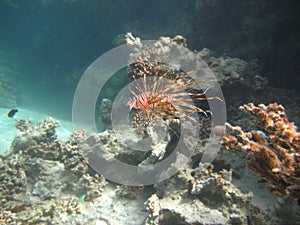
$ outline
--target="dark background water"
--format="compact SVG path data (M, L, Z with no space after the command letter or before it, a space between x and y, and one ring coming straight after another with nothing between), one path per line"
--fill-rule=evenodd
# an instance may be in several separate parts
M64 96L67 107L71 106L72 95L79 77L90 63L103 53L119 44L118 36L130 32L144 40L151 39L156 39L162 36L173 36L180 34L187 38L189 48L199 50L205 47L211 49L217 56L224 53L232 57L238 57L247 61L255 60L259 67L259 74L269 78L270 86L292 89L299 89L300 73L300 3L296 0L226 0L113 0L33 0L29 1L19 0L1 0L0 5L0 48L6 53L13 56L19 68L19 72L15 74L15 79L24 86L33 84L36 88L36 94L46 90L54 96Z

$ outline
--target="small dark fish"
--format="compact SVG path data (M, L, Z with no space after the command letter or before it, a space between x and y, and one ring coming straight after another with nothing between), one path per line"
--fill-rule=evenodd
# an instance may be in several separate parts
M8 112L7 116L10 118L13 118L14 116L18 111L18 109L12 109Z

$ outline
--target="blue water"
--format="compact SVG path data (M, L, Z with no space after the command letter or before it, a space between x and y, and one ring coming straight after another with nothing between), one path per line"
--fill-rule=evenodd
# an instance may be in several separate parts
M3 53L11 58L4 65L18 67L10 74L17 84L21 95L25 98L19 102L20 105L28 103L30 108L41 108L66 119L70 119L72 97L79 79L86 69L96 58L122 41L117 38L129 32L146 40L152 40L164 36L173 36L180 34L187 38L189 48L200 50L205 46L218 54L225 53L230 56L258 62L258 73L269 78L269 82L272 86L295 89L299 88L299 44L298 40L299 32L299 4L292 1L283 1L274 5L271 0L259 1L240 1L232 0L228 2L199 0L191 1L149 1L131 0L119 1L95 0L87 2L80 0L70 1L38 0L27 2L16 0L5 0L0 2L0 46ZM69 79L75 75L75 80Z

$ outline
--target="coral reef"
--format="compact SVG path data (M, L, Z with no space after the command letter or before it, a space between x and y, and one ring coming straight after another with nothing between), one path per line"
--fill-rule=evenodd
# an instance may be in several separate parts
M287 90L275 88L268 86L269 80L260 74L256 60L248 62L238 58L233 58L224 54L218 57L210 50L205 48L200 51L197 54L209 67L213 72L217 79L220 83L226 104L227 118L229 122L233 121L236 123L244 123L249 122L249 119L245 120L244 121L242 112L236 109L245 102L249 102L249 98L254 104L258 104L261 102L280 102L286 106L290 118L297 123L300 123L298 115L300 111L300 98L295 90Z
M152 186L135 186L118 185L107 180L92 169L86 159L86 155L102 146L100 153L108 160L113 158L130 165L144 166L146 169L167 158L174 148L176 136L170 132L161 140L161 134L155 130L155 126L148 126L147 130L152 144L149 151L135 151L122 144L136 141L137 136L132 136L127 127L119 127L123 140L111 128L111 100L104 99L100 108L100 118L104 125L105 132L85 134L83 130L74 131L67 142L58 140L54 130L60 125L55 119L49 118L37 124L25 119L16 120L16 126L20 131L16 136L9 151L0 158L0 193L1 223L22 224L101 224L105 225L170 224L267 224L277 225L286 224L283 218L287 218L295 224L300 222L292 216L300 211L287 200L279 198L273 208L265 209L255 202L252 192L244 192L233 184L232 179L243 176L244 164L237 170L219 155L212 165L198 163L205 152L205 145L211 132L215 135L215 139L207 148L218 143L225 133L224 125L212 125L210 118L199 119L200 127L200 142L193 153L191 162L171 178ZM268 116L268 120L261 120L259 131L251 120L246 126L254 131L244 132L228 124L234 134L225 136L227 142L222 142L227 147L246 152L253 168L263 174L267 184L272 190L298 199L299 189L299 134L293 124L287 121L284 110L278 105L259 107L248 105L243 108L259 117ZM189 55L181 60L187 63L194 62L195 57L201 57L215 74L229 98L225 100L234 112L234 106L243 100L237 91L246 92L258 99L266 98L279 92L283 98L291 93L270 91L266 85L266 80L257 75L254 64L223 55L217 59L207 48L194 55ZM131 59L133 61L139 60L141 53L147 57L158 53L167 59L172 48L186 48L186 39L180 36L173 38L161 37L152 50L142 45L138 38L128 35L127 40L136 50ZM130 66L128 73L131 80L140 77L148 76L149 72L155 70L155 65L144 61ZM169 74L170 78L177 75L179 65L174 65L173 74ZM264 155L258 154L247 147L259 148ZM277 110L278 114L270 112L262 114L269 107ZM271 160L262 160L266 155L274 158L276 163L271 164ZM235 153L231 160L243 162ZM245 120L238 118L237 123L242 124ZM293 114L297 116L298 110L295 106ZM113 168L106 168L108 173L112 172ZM274 179L276 183L267 181L270 178ZM237 117L230 116L230 122ZM162 64L161 73L166 69ZM176 126L168 124L176 131ZM187 134L187 140L187 144L191 142ZM195 131L187 129L189 134ZM270 121L277 125L270 126ZM261 95L267 89L267 94ZM224 151L224 155L231 152ZM180 160L175 163L182 164ZM293 139L287 141L288 137ZM293 131L296 136L292 136Z
M149 212L144 224L221 224L271 224L271 218L267 215L251 202L252 193L243 193L231 184L231 172L223 170L218 173L213 173L213 167L204 164L200 164L194 169L187 167L183 170L167 181L155 185L156 193L151 196L145 203L145 209Z
M107 130L101 133L91 133L87 135L82 131L77 133L79 134L76 137L76 142L82 154L88 158L87 155L92 152L103 151L104 156L103 157L108 160L115 158L125 163L132 165L136 165L145 159L146 151L132 151L130 148L123 145L122 142L133 141L131 138L135 138L129 135L125 137L123 141L118 140L115 134L112 130ZM97 148L101 145L101 150ZM126 132L124 129L120 132Z
M35 126L41 137L33 140L42 140L44 133L50 133L49 140L44 140L49 149L53 146L53 142L57 142L59 155L48 159L44 158L42 144L36 141L35 145L40 146L40 151L30 151L27 155L27 150L34 149L29 147L21 147L21 143L17 143L20 148L11 148L12 154L2 155L1 174L1 208L5 210L2 217L8 218L8 211L16 223L25 224L36 223L59 224L70 224L74 222L81 224L122 224L126 225L141 224L231 224L280 224L252 202L252 193L243 193L231 183L231 171L224 170L217 172L213 172L213 166L192 163L171 178L163 182L147 188L142 187L116 186L112 183L108 185L101 176L90 169L83 156L90 147L96 146L100 143L106 146L108 157L117 157L131 164L137 164L148 158L143 154L132 151L130 155L117 140L115 134L108 130L102 133L85 135L82 130L74 132L66 143L55 139L54 126L58 125L56 121L48 118L44 121L35 125L25 119L27 127ZM223 127L217 127L216 133L223 134ZM25 140L26 134L21 131L18 137L23 135ZM17 121L18 127L22 130L23 126ZM32 134L28 131L28 137L30 140ZM86 143L86 149L81 147ZM282 211L283 216L287 212ZM145 210L143 211L143 201ZM46 127L50 129L41 129Z
M298 216L293 217L283 205L288 204L292 207L291 212L297 212L297 208L285 199L278 198L275 203L267 208L259 202L253 201L256 196L252 197L251 193L245 194L232 184L231 176L237 180L244 176L245 167L239 155L235 154L229 156L227 151L217 156L217 159L213 162L214 168L210 167L206 169L199 162L204 152L204 146L211 132L215 134L215 142L210 144L217 144L225 133L225 126L219 125L211 127L210 117L200 121L200 142L193 154L191 163L185 169L163 183L154 185L154 190L150 191L149 195L145 200L146 218L144 224L217 224L262 224L283 224L287 215L296 225ZM236 116L236 106L251 97L260 100L268 101L275 96L292 106L298 106L295 98L291 100L291 93L269 88L267 84L267 80L258 75L255 62L249 62L223 55L215 58L209 49L204 49L195 55L201 58L214 73L224 90L226 97L226 102L230 110L230 121L235 121L241 125L245 121L240 114ZM113 157L131 165L152 165L168 156L172 148L174 139L164 139L164 145L156 145L156 137L150 131L153 143L150 155L136 151L131 151L118 142L114 133L110 129L110 111L109 100L106 100L101 109L100 117L106 122L106 131L99 134L92 134L79 136L80 147L85 152L100 144L105 147L105 156L108 160ZM147 61L142 61L145 57L150 60L153 55L159 54L168 61L168 57L172 49L185 48L187 44L186 39L180 36L173 38L163 37L150 49L142 44L140 39L127 34L127 43L132 46L135 51L131 56L131 63L128 72L130 80L151 76L157 65ZM127 186L117 186L115 194L121 199L134 199L141 189ZM245 190L257 190L254 183L250 185L252 179L243 185L250 187ZM195 60L195 56L188 55L186 59L179 59L187 63ZM179 65L174 65L173 73L168 76L169 80L175 75ZM123 144L129 142L136 137L124 136ZM162 75L167 69L167 65L160 65L160 71ZM297 115L297 107L293 107L294 111L290 111L293 115ZM249 127L255 127L252 121L248 121ZM263 190L259 193L264 197L267 191ZM129 133L128 130L121 129L120 133ZM227 155L226 162L223 155ZM230 165L231 162L237 165ZM230 156L232 161L228 160Z
M47 160L52 159L57 159L60 157L59 142L56 141L57 137L55 133L55 128L59 126L59 122L55 120L51 117L50 117L41 122L36 124L32 124L31 120L23 119L17 120L15 126L20 132L16 135L13 142L11 147L12 149L12 153L17 153L26 150L26 154L30 154L33 157L38 156L42 158Z
M206 69L205 65L198 61L199 57L187 49L187 43L185 38L179 35L175 36L174 38L166 37L160 37L158 41L155 42L151 48L146 44L142 43L140 37L135 37L130 33L125 34L125 38L127 45L132 47L132 53L130 54L130 58L129 65L134 66L129 71L129 75L134 79L152 75L153 76L157 70L157 64L154 63L158 61L160 67L159 70L162 70L161 74L163 74L164 70L169 70L167 78L172 78L178 72L183 69ZM178 58L171 57L174 53ZM185 67L189 66L189 68L181 68L181 65ZM208 77L200 77L204 80ZM203 76L208 75L204 73ZM140 61L143 64L139 64Z
M77 146L75 138L79 131L72 134L69 141L65 142L58 140L55 132L55 128L60 125L57 121L50 117L39 123L35 124L28 120L16 120L16 126L20 131L16 136L11 148L5 155L1 156L2 162L0 168L1 173L0 177L1 209L10 210L15 216L15 221L24 224L47 222L50 224L62 224L63 218L74 213L80 214L79 208L82 203L76 202L77 196L85 196L84 201L92 201L101 195L106 182L104 178L93 171L85 161ZM61 199L64 199L63 203Z
M131 56L131 62L137 62L144 61L145 64L141 65L134 65L129 74L134 78L141 77L145 74L147 76L152 74L148 72L155 71L156 65L150 64L150 62L145 60L157 59L154 57L158 55L161 62L166 63L170 62L170 55L176 52L186 54L178 54L178 59L171 59L172 63L176 62L173 69L176 71L176 66L188 65L192 68L199 68L208 66L213 72L221 86L226 86L234 84L240 84L252 89L257 90L265 88L268 82L268 80L258 74L258 66L255 61L247 62L238 58L233 58L224 54L219 57L213 56L213 52L209 49L205 48L198 52L194 55L186 51L187 47L187 40L183 37L179 35L173 38L167 37L162 37L153 45L155 46L150 49L142 43L140 38L134 37L131 33L125 34L126 43L131 46L133 46L134 52ZM206 64L200 64L197 60L199 56ZM206 77L201 77L201 79L206 79Z
M262 104L256 106L250 103L239 108L256 117L258 129L246 132L240 127L226 124L227 128L232 135L227 135L223 138L222 143L226 149L230 149L247 153L247 165L249 169L253 171L265 182L271 193L278 194L287 195L297 200L300 205L300 133L298 132L294 123L289 122L286 115L284 107L276 103L270 104L266 106Z
M218 82L220 82L222 86L226 86L239 83L239 84L255 90L258 90L266 87L268 80L258 75L257 74L257 64L254 62L247 62L238 58L233 58L228 56L224 54L219 57L214 57L212 51L206 48L205 48L198 52L198 56L207 64L217 78Z

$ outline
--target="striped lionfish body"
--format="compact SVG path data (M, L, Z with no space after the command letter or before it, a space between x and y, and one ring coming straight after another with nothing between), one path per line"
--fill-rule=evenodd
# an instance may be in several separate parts
M160 71L159 66L154 69L157 71L150 76L144 75L140 78L135 80L132 84L129 89L132 96L131 97L126 104L132 110L135 112L132 122L133 126L141 133L145 133L146 128L149 123L157 118L162 118L165 120L175 120L177 121L184 118L189 117L194 113L206 113L210 111L204 110L195 105L194 101L210 100L209 98L205 98L205 91L200 93L193 93L186 91L193 85L197 83L193 79L187 77L189 73L182 72L174 78L174 70L167 70L163 72Z

